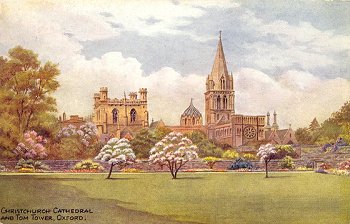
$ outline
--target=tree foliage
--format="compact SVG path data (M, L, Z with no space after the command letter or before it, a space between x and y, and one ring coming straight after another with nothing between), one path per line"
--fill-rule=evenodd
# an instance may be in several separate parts
M44 145L46 144L47 140L40 135L39 135L34 131L29 131L24 134L24 141L19 143L15 149L14 152L20 160L21 159L26 159L24 160L33 159L42 159L46 157L47 157L46 149Z
M197 146L193 145L191 140L184 136L180 133L171 132L155 145L150 151L149 161L154 164L157 164L161 166L167 166L174 180L177 178L177 174L181 167L185 165L189 161L198 158L197 152Z
M147 129L141 129L136 135L130 142L133 149L137 157L142 158L148 158L150 149L154 146L157 141L158 141L156 136Z
M261 162L264 162L265 164L266 179L267 177L268 179L268 164L273 158L276 153L276 148L271 144L267 144L265 145L261 145L259 149L258 150L257 156L260 157Z
M115 138L111 138L107 143L100 151L100 153L94 158L103 162L107 162L111 165L110 168L109 174L108 174L107 178L108 180L111 176L111 172L112 174L113 167L117 165L121 169L128 165L133 164L135 161L136 157L131 147L130 142L126 139L122 138L122 139Z
M315 118L311 123L308 128L301 128L297 129L295 134L297 139L299 143L304 144L313 144L322 145L330 143L334 144L337 140L337 139L341 138L350 144L350 101L347 101L339 110L335 112L327 119L322 123L320 127L317 127L317 123L315 126Z
M69 125L60 129L57 135L58 140L56 145L52 149L50 152L50 156L55 159L78 159L89 158L92 156L96 155L96 148L99 148L99 143L97 135L97 129L94 123L88 122L79 127L79 128L73 125Z
M194 132L186 133L185 136L188 137L198 148L198 156L202 158L211 156L212 157L217 157L221 158L223 154L223 150L208 139L206 135L203 132L199 131L192 131Z
M56 64L49 62L42 64L39 60L37 54L30 50L18 46L8 51L8 57L0 57L0 86L1 84L0 94L0 149L2 149L2 155L6 155L11 156L7 152L14 148L22 138L23 134L29 130L40 130L40 124L45 115L56 111L56 101L51 95L60 86L56 79L60 72Z

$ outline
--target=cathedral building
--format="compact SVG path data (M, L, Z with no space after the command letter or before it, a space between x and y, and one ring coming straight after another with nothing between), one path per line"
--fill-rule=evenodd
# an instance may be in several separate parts
M97 126L98 132L100 136L106 135L121 138L127 136L131 136L133 132L135 132L145 127L148 127L148 120L147 97L147 88L139 88L139 94L136 92L130 92L128 99L124 92L124 98L118 99L117 98L111 99L108 96L108 91L107 87L101 87L99 93L94 93L94 109L93 113L92 118L93 123Z
M264 130L265 122L265 115L246 115L236 114L235 109L235 100L234 81L232 73L229 75L226 62L220 33L216 54L211 72L207 77L206 81L205 104L205 123L207 130L208 138L220 143L235 146L240 146L246 144L251 141L258 141L265 140L265 134Z

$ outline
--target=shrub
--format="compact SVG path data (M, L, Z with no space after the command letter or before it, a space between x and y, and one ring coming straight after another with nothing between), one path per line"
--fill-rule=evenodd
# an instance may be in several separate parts
M95 171L99 170L103 171L104 169L99 163L95 162L94 162L91 160L83 160L83 161L76 163L73 169L76 170L97 170Z
M42 159L46 157L47 157L46 149L44 146L47 142L47 140L42 136L37 134L37 132L33 131L29 131L24 134L24 141L19 143L15 149L14 152L17 156L17 157L25 159Z
M319 169L322 170L328 170L332 168L332 166L328 163L322 163L319 165Z
M257 158L257 156L253 154L249 153L245 154L243 156L244 159L249 160L256 160Z
M300 166L302 167L297 167L296 170L299 171L312 171L313 169L314 168L310 168L306 166Z
M220 159L215 157L206 157L203 159L203 163L204 162L208 165L210 169L213 169L213 165L214 166L216 162L220 161Z
M343 162L342 162L338 164L339 171L340 170L350 170L350 160L348 160Z
M15 167L15 168L19 170L19 171L28 169L30 170L32 169L33 171L38 170L50 170L50 168L49 166L44 164L40 161L35 161L31 159L26 160L24 159L20 159L17 163Z
M232 159L236 159L240 157L239 153L235 152L237 151L232 150L228 150L224 152L222 156L223 158Z
M331 174L342 176L348 176L349 175L349 171L346 170L332 169L330 171Z
M290 156L285 156L281 162L280 164L281 168L285 168L291 170L292 168L293 170L295 166L293 160Z
M275 145L276 150L276 154L274 156L275 159L281 159L285 157L285 156L289 156L293 158L295 158L297 157L297 153L296 152L291 145Z
M123 173L143 173L144 171L139 169L133 168L125 168L121 170Z
M252 169L253 167L251 162L249 161L247 161L241 158L236 159L231 165L230 165L228 169L232 170L236 170L244 168L248 169Z

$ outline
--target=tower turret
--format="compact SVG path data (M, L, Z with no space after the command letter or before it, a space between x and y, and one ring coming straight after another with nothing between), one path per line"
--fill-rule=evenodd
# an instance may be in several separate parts
M106 87L101 87L100 90L100 101L107 101L108 95L108 88Z
M273 115L274 115L272 127L272 129L277 130L279 129L279 127L277 123L277 114L275 110Z
M140 88L139 90L140 98L142 101L147 101L147 88Z

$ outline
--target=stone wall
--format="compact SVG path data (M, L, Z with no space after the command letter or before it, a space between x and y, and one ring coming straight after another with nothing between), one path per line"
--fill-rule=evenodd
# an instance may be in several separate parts
M69 170L73 168L75 164L82 160L43 160L42 162L50 167L52 171L60 171ZM149 172L158 172L167 171L167 167L164 166L163 169L158 165L149 164L147 160L143 160L128 167L129 168L133 168ZM196 160L186 163L181 170L198 169L207 169L210 167L200 160ZM226 170L232 164L232 160L223 160L218 162L214 165L214 169L222 170ZM272 160L269 164L269 170L276 170L280 169L280 160ZM0 161L0 164L4 166L9 169L14 169L15 165L16 165L17 161ZM252 161L255 170L260 170L264 169L264 164L260 163L260 161ZM298 166L303 165L304 161L300 160L294 160L295 164ZM100 163L107 171L109 168L109 164L100 162Z

